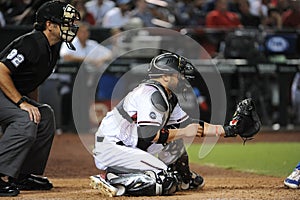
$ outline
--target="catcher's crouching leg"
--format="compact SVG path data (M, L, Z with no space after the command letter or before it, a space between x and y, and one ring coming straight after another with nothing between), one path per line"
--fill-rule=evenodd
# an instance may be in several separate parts
M179 184L179 190L195 189L204 187L204 180L201 176L196 173L191 171L189 165L189 159L184 145L183 140L176 140L167 144L160 154L159 153L159 158L165 162L166 163L170 163L172 164L168 164L169 170L172 171L176 172L180 183ZM170 160L167 160L171 157L171 158L174 158Z
M180 187L178 189L184 190L191 189L203 188L205 184L203 177L202 177L198 174L197 173L190 170L189 166L188 155L186 151L181 155L181 157L177 159L175 163L169 165L169 168L172 170L177 172L180 183Z
M163 170L162 172L156 173L152 171L147 171L144 173L140 172L136 173L119 173L119 174L111 172L107 173L107 181L113 186L118 189L118 196L122 195L137 196L145 196L166 195L170 195L176 192L176 189L178 185L178 180L176 176L173 172L167 172Z

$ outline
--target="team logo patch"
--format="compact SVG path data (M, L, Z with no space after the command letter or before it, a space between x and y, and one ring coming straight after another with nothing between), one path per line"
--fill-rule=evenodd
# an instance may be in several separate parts
M230 121L230 125L236 125L238 121L237 119L234 119Z
M151 119L156 119L156 114L154 112L150 112L150 114L149 115Z

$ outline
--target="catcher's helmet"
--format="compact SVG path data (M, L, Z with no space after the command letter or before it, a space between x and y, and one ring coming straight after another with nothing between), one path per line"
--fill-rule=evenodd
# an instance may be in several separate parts
M67 45L69 49L75 50L75 48L71 43L77 34L78 26L74 24L75 19L76 20L80 20L80 15L78 11L71 5L60 1L55 0L44 3L37 11L36 14L36 24L40 25L40 27L44 25L47 20L48 20L55 23L60 25L61 35L61 37L62 41L66 42Z
M168 52L170 53L164 53L157 56L153 58L149 66L148 71L149 76L152 77L162 76L162 75L178 73L178 72L184 76L186 80L191 80L195 78L195 68L190 61L189 61L185 58L173 53Z

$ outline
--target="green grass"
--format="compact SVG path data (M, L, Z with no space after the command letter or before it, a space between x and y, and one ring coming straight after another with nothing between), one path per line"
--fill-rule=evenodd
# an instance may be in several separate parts
M244 147L242 144L232 143L217 143L213 148L207 155L200 159L199 158L199 153L201 144L193 144L188 147L189 158L191 163L197 163L201 165L210 165L218 167L236 170L241 171L246 171L261 174L282 177L289 175L296 165L300 160L300 143L254 143L248 142Z

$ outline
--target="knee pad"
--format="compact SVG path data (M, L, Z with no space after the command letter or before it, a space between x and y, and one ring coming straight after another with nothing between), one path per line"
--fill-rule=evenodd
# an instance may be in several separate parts
M158 173L156 173L152 171L146 171L145 173L154 179L155 179L157 184L160 185L161 185L161 190L160 195L170 195L175 193L178 189L179 182L177 173L175 172L163 170Z
M177 175L173 172L168 172L164 170L158 174L158 176L161 182L162 186L162 195L170 195L175 193L178 189L179 181Z
M144 196L167 195L175 193L177 189L178 185L178 180L173 172L167 172L163 170L162 172L156 173L152 171L141 172L135 173L125 173L117 174L111 172L107 173L107 179L110 184L122 191L122 195L120 192L118 195Z
M107 173L107 179L110 184L115 187L118 188L118 196L122 195L139 196L150 196L159 195L160 190L161 190L156 184L156 180L149 176L143 173L135 173L119 174L115 174L111 172Z

